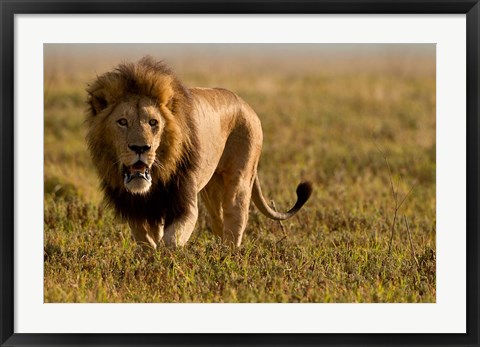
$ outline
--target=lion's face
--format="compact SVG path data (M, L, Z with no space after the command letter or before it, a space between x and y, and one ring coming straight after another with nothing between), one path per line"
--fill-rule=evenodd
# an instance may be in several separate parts
M194 128L193 121L189 116L191 104L188 90L179 82L171 71L162 62L156 62L149 58L144 58L137 63L122 64L115 69L96 78L87 90L88 95L87 134L86 138L92 159L101 180L102 187L107 193L145 195L157 188L166 186L179 173L179 167L185 163L192 147L190 129Z
M162 165L156 161L156 154L159 146L162 133L165 125L159 109L152 100L146 97L132 97L130 100L119 103L108 117L106 121L106 130L114 148L116 157L116 164L118 168L118 175L122 177L125 189L133 194L144 194L148 192L152 185L152 172Z

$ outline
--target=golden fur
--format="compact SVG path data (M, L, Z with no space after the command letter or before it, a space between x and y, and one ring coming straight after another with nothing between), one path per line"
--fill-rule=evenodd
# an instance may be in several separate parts
M147 57L136 63L122 64L112 71L98 77L88 89L88 102L90 106L87 119L88 129L87 140L91 155L101 180L106 199L122 217L128 221L136 240L155 248L162 239L168 246L176 246L185 244L193 231L198 214L197 197L201 195L209 212L212 231L219 235L228 243L239 247L248 217L248 208L251 198L263 214L275 219L285 219L294 215L309 198L312 190L310 183L304 182L297 187L298 201L291 210L285 213L274 212L265 202L256 173L262 145L262 134L260 122L252 108L236 95L224 89L186 88L164 64Z

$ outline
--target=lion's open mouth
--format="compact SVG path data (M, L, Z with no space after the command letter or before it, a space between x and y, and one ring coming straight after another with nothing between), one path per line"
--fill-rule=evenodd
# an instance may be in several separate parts
M127 184L133 180L136 179L143 179L147 181L147 182L151 182L152 180L150 169L145 163L141 161L137 161L134 165L130 166L124 166L124 183Z

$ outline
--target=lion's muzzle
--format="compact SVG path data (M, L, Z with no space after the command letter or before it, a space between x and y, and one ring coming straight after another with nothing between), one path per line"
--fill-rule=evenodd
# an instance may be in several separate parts
M143 162L139 160L134 164L130 166L124 166L123 175L124 173L124 183L127 190L133 193L139 194L143 194L150 188L152 180L151 171L149 167Z

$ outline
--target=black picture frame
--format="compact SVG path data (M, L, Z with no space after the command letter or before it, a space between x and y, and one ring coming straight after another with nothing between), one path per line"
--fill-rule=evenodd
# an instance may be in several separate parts
M52 0L28 1L0 0L1 30L1 52L0 56L1 72L0 88L1 92L0 143L0 228L0 280L0 340L1 346L21 346L25 345L44 346L64 345L73 346L96 345L148 346L155 345L168 346L221 345L256 346L279 345L304 346L308 345L343 346L373 345L420 346L429 345L480 346L479 321L479 257L478 216L479 178L478 171L480 82L480 46L479 35L480 7L479 0L355 0L246 0L242 1L192 0L169 0L79 1ZM467 28L467 96L467 212L467 332L463 334L258 334L24 334L14 333L14 161L14 15L19 14L96 14L182 13L187 14L258 14L265 13L288 14L338 13L347 14L410 14L445 13L466 14Z

